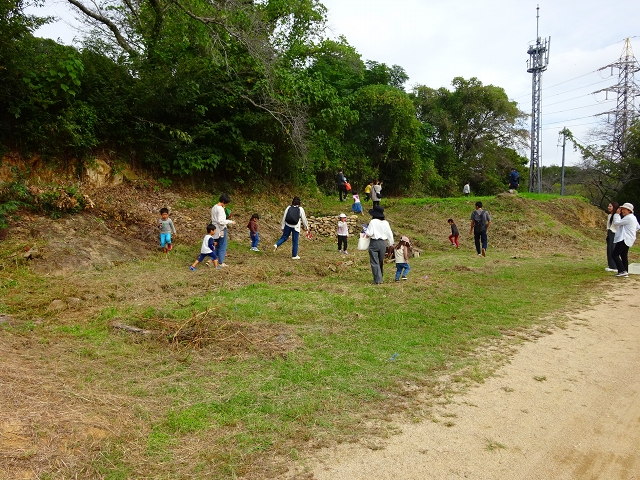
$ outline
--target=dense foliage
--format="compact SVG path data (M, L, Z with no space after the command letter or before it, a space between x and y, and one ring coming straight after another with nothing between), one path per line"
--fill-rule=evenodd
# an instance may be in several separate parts
M4 149L84 162L99 156L113 162L140 164L165 176L194 176L242 183L261 178L298 183L315 183L326 189L333 188L335 172L341 167L356 187L380 177L389 193L457 194L468 179L477 193L493 193L505 188L509 169L527 162L516 151L526 134L519 124L522 114L500 87L482 85L477 79L453 79L454 91L417 86L410 95L403 88L409 77L401 66L363 60L345 38L329 39L326 33L326 8L316 0L229 0L220 4L198 0L144 0L139 2L67 0L93 29L79 49L32 36L34 29L46 20L24 14L28 0L0 0L0 141Z

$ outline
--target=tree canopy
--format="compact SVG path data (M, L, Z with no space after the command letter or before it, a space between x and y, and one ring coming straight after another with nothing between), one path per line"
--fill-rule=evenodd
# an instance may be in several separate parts
M331 39L326 32L326 8L316 0L229 0L219 3L200 0L102 0L98 2L67 0L91 30L80 49L33 37L33 30L48 19L24 15L24 0L0 0L3 15L0 21L0 119L0 141L5 148L85 161L100 155L120 162L142 164L165 175L184 176L196 174L240 183L257 176L287 182L309 182L332 189L335 172L342 167L356 186L377 178L384 179L389 192L444 194L458 192L465 181L472 180L475 192L492 193L505 188L509 169L527 161L516 152L527 135L520 125L522 114L501 88L457 77L453 82L454 91L417 86L410 95L403 89L409 77L402 67L365 59L342 37Z

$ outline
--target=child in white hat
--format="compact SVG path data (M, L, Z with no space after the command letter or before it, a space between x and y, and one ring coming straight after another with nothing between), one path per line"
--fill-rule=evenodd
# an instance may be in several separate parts
M402 236L400 241L395 248L394 253L395 253L396 273L395 281L397 282L401 279L403 280L407 280L407 275L410 269L408 261L410 256L410 250L411 246L410 241L407 236Z
M338 251L343 254L348 255L347 247L348 231L348 226L346 214L342 213L339 216L337 228L338 247Z

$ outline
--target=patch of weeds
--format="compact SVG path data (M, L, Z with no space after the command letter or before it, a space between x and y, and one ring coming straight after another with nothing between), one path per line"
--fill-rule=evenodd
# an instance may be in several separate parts
M502 390L509 393L514 392L514 389L510 387L506 386L502 387Z
M534 376L533 379L539 382L542 382L547 380L547 377L545 376Z
M485 442L485 449L489 451L495 451L499 449L506 449L506 446L496 441L486 437Z
M92 466L96 473L100 474L100 478L107 480L126 480L131 477L131 470L124 460L125 455L121 448L114 444L108 444L105 449L101 450L93 461Z

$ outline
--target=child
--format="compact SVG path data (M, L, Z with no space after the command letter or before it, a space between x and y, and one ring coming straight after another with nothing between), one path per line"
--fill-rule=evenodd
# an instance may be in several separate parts
M365 201L369 201L370 199L370 195L371 189L373 185L373 181L372 181L365 187L364 191L365 195Z
M395 281L398 282L402 277L402 280L407 280L407 275L410 270L410 265L409 267L408 260L410 255L410 251L411 245L409 240L407 236L402 236L401 240L395 248L395 252L396 274Z
M160 211L161 218L158 221L158 227L160 231L159 237L160 241L160 246L163 250L163 253L167 254L168 251L172 250L172 245L171 234L176 234L176 230L172 221L169 217L169 210L166 208L162 208Z
M456 248L460 248L458 239L459 237L459 231L453 220L454 219L448 219L448 223L451 227L451 235L448 237L451 244L451 246L456 246Z
M353 191L353 200L352 211L357 214L361 214L363 211L361 203L359 197L358 193L355 191Z
M212 223L207 226L207 235L204 237L201 248L201 253L199 257L189 268L192 271L196 271L196 267L198 263L202 262L207 256L211 258L213 262L214 267L219 268L218 262L218 258L215 252L216 243L214 240L213 235L215 234L216 228Z
M338 247L338 251L346 255L348 254L347 248L348 230L348 224L346 221L346 216L343 212L339 215L339 219L337 229Z
M251 246L250 250L252 251L259 252L258 245L259 241L258 226L259 215L255 212L251 217L247 227L250 231Z

